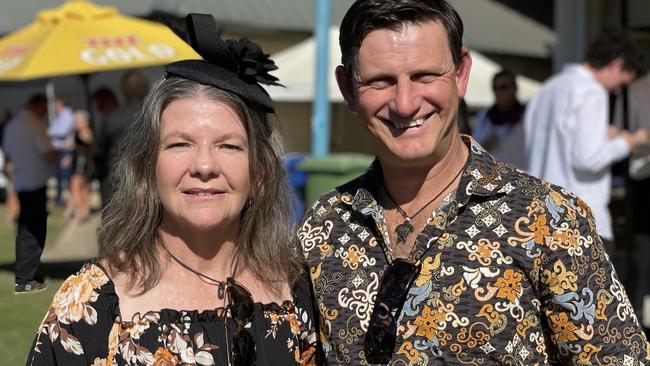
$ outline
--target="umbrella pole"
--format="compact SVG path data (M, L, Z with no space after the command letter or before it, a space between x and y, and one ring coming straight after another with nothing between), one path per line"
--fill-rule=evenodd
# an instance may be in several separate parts
M95 119L95 115L92 100L92 96L90 90L89 82L90 74L81 74L80 76L82 80L84 94L86 99L86 111L87 111L91 128L94 133L97 133L96 129L97 123Z
M47 111L48 109L48 125L51 125L56 117L55 104L55 88L52 79L49 79L46 85Z

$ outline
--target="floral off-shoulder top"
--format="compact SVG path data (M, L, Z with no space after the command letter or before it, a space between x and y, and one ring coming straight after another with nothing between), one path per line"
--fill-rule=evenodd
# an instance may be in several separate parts
M115 291L114 284L100 265L94 261L84 265L80 271L66 280L58 291L38 331L26 365L91 365L95 366L124 365L228 365L234 325L227 311L223 308L207 311L184 311L168 309L149 312L141 316L137 314L129 321L120 318L119 299ZM246 327L256 341L256 365L315 365L320 363L318 339L312 299L308 282L300 280L293 288L294 301L285 301L282 305L256 303L254 318Z

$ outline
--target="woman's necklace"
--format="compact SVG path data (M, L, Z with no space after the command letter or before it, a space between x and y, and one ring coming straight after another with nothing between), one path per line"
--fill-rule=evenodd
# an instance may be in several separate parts
M165 248L169 256L178 264L182 267L195 274L201 279L209 281L218 286L218 298L223 299L225 295L226 283L228 282L224 281L217 280L193 269L181 261L168 250Z
M412 219L413 219L418 215L427 207L436 200L439 196L445 192L464 170L463 166L450 182L437 194L433 198L428 201L419 209L412 215L410 216L400 207L392 197L384 185L382 187L388 198L396 207L397 210L401 215L404 219L404 221L396 227L395 231L397 238L397 245L402 244L406 242L406 238L414 231L414 227L411 223Z

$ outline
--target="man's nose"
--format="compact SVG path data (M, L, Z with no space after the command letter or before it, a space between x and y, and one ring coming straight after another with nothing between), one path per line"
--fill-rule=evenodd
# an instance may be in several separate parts
M416 86L409 80L399 80L395 87L395 93L391 105L392 111L400 116L407 117L416 114L419 109L421 102L421 97Z

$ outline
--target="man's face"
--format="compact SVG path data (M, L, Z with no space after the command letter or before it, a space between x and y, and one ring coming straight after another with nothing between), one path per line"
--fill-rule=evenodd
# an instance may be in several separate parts
M599 80L606 89L613 92L617 92L622 87L632 82L636 77L636 73L632 71L624 69L624 61L620 58L616 58L606 66L600 70L601 76Z
M492 86L495 97L495 102L497 106L503 109L511 108L515 103L516 99L517 88L515 82L511 78L507 77L500 77L495 79Z
M634 72L623 69L618 70L614 71L609 75L607 82L606 88L611 91L616 92L622 87L630 83L635 79L636 75Z
M441 159L449 148L451 141L457 136L456 117L460 97L465 94L471 59L467 50L463 48L463 58L459 65L454 65L448 44L446 32L442 25L434 21L405 25L397 31L383 29L370 32L363 41L358 52L356 76L352 81L345 74L341 65L337 70L337 79L342 92L350 109L357 113L361 121L370 132L375 144L377 156L384 162L411 165L423 162L435 162Z

